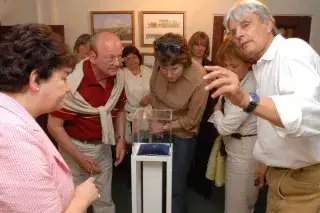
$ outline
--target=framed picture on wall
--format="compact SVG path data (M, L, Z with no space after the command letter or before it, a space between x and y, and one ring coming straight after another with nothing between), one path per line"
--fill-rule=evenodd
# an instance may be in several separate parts
M91 29L91 33L94 34L103 31L111 32L114 33L119 36L124 46L126 45L133 44L134 46L135 40L135 36L134 15L134 11L91 11L90 13Z
M142 59L142 65L144 65L150 68L151 69L153 69L154 61L155 63L155 58L153 53L141 53Z
M145 47L152 46L154 40L169 32L176 33L185 36L185 11L142 11L141 14L140 35L141 37L141 46Z
M288 38L293 38L293 36L294 28L285 26L277 26L277 30L279 34L280 33L283 37Z

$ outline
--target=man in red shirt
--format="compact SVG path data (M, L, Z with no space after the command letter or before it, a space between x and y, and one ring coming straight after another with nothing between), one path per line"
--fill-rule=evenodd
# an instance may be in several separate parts
M64 99L64 108L59 111L52 112L49 116L48 123L48 130L57 142L61 153L70 168L72 172L75 184L78 185L92 175L96 176L95 182L100 194L100 198L93 204L94 213L115 213L115 207L111 197L112 161L111 145L116 145L116 157L115 166L119 165L122 161L125 154L125 115L124 106L126 100L124 90L124 78L123 74L119 69L122 62L122 45L120 40L116 35L107 32L103 32L95 35L91 38L89 58L85 59L78 63L75 69L68 77L68 83L70 87L70 91ZM115 132L113 127L115 123Z

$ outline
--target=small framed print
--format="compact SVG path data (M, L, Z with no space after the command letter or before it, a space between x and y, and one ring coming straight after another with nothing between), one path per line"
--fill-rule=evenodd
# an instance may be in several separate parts
M91 27L91 33L94 34L103 31L111 32L119 36L124 46L132 44L133 46L135 42L134 11L91 11L90 13Z
M142 55L142 64L146 66L151 69L153 69L154 64L155 62L155 58L153 53L144 53L140 54Z
M154 40L160 37L165 34L170 32L178 34L185 36L185 27L184 23L185 17L185 11L141 11L141 23L140 28L141 42L141 46L148 47L152 46Z

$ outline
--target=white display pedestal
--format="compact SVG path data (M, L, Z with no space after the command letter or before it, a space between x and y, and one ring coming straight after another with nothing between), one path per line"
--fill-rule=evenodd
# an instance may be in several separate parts
M170 146L170 156L155 156L137 155L139 148L142 143L134 143L132 148L131 165L132 196L132 213L162 213L162 194L163 184L162 175L163 171L162 166L164 161L166 164L167 170L166 179L166 213L171 213L172 193L172 146ZM141 164L143 169L141 170ZM142 193L141 188L143 191Z

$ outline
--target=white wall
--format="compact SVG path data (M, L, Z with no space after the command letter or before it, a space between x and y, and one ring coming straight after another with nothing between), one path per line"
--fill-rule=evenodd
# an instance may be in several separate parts
M38 21L37 14L37 1L35 0L0 0L2 2L1 4L5 7L5 11L3 11L3 14L0 21L2 25L11 25L18 24L33 23Z
M211 38L213 29L213 14L224 14L228 8L232 6L235 0L150 0L89 0L55 0L54 20L56 24L64 24L66 31L66 41L72 46L76 38L82 33L90 32L90 22L89 11L96 10L110 10L135 10L135 22L136 35L135 39L136 45L141 50L145 52L150 52L151 48L140 48L139 16L140 18L139 11L146 10L172 11L177 10L182 11L186 11L186 34L187 40L195 32L199 30L206 32ZM311 44L319 53L320 51L320 0L265 0L264 2L268 5L273 14L307 15L312 15Z
M38 21L39 23L50 24L48 25L53 24L54 8L55 8L54 4L54 0L36 0L37 4L37 15Z
M139 16L140 18L139 11L145 10L160 11L186 11L185 27L187 39L195 32L199 30L207 32L211 38L212 32L213 14L218 13L222 14L227 8L231 6L234 0L223 0L222 3L218 3L218 0L199 0L195 1L189 0L123 0L92 0L90 1L82 0L80 5L78 0L56 0L55 17L55 22L58 24L64 24L66 29L66 40L69 44L73 44L78 36L82 33L90 32L90 22L89 11L96 10L107 10L111 11L116 10L135 10L135 25L136 33L135 38L136 46L145 52L150 52L152 48L140 48Z
M89 11L96 10L104 11L123 10L135 10L135 26L136 32L135 38L136 46L144 52L151 52L151 48L140 48L139 15L139 11L145 10L160 11L186 11L186 34L187 40L195 32L199 30L206 32L211 38L213 29L213 14L224 14L228 8L232 6L235 0L7 0L12 6L4 15L2 21L2 25L33 22L43 22L49 24L60 24L65 25L65 29L66 41L72 46L79 35L83 33L90 33L90 22ZM273 14L294 15L308 15L312 16L311 40L311 44L320 54L320 0L264 0Z

